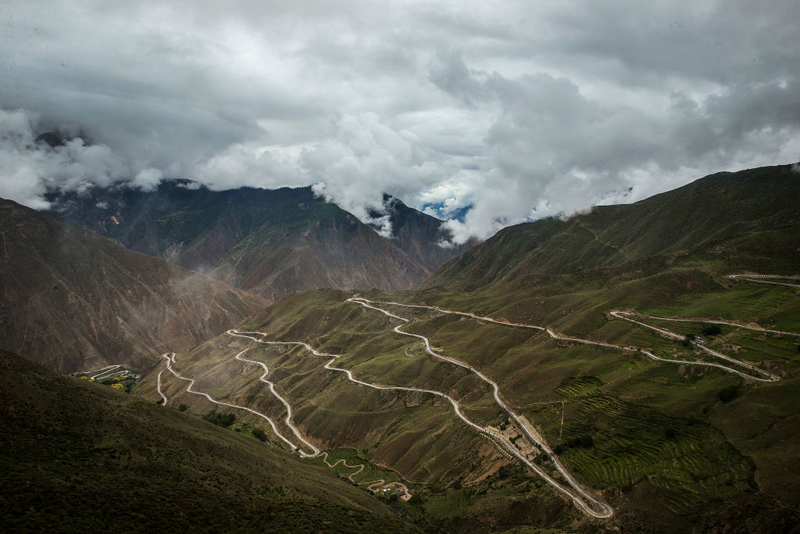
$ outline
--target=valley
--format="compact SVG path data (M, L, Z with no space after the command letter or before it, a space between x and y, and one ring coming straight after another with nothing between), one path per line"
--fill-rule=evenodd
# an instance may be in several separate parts
M610 0L522 1L167 2L6 0L1 7L0 148L0 533L411 534L800 534L800 24L800 0L624 2Z
M598 498L595 491L585 489L568 471L569 464L564 465L548 443L539 421L534 417L520 415L508 404L520 406L519 400L501 393L499 385L476 367L462 359L444 343L445 349L434 349L429 338L425 335L406 331L430 316L432 321L437 317L453 316L473 321L478 325L493 326L505 329L533 330L544 334L558 344L585 345L628 353L635 359L646 356L656 362L664 362L677 366L696 365L742 377L749 381L774 382L780 380L779 376L754 365L747 364L714 351L710 353L725 360L732 366L710 361L698 361L684 355L680 358L671 359L659 357L648 349L628 344L616 344L573 337L558 333L549 327L518 323L477 314L446 309L438 306L420 305L394 301L374 300L356 296L347 298L335 306L358 305L400 323L390 329L394 333L421 340L426 353L433 359L468 371L490 386L491 396L498 409L487 419L484 402L483 424L476 423L471 417L475 417L475 399L457 401L448 390L443 391L438 387L425 388L408 385L389 385L389 381L379 376L377 369L372 369L369 360L379 360L383 355L376 354L371 358L367 356L363 364L357 367L371 376L370 381L354 375L353 370L342 367L338 362L342 358L350 360L347 356L323 352L302 341L271 341L269 332L253 330L232 330L227 333L231 336L248 339L258 345L265 345L296 352L290 347L299 347L311 355L328 359L323 368L344 374L349 382L377 390L427 394L445 399L452 407L452 415L477 432L487 435L501 451L505 450L517 461L531 469L531 474L538 476L575 503L576 507L591 517L606 518L613 516L613 508ZM310 452L305 452L283 436L269 417L263 413L259 414L270 422L276 436L302 457L313 457L321 454L319 448L311 443L315 439L308 432L300 429L292 421L292 404L297 402L301 405L306 404L305 399L279 395L275 390L275 383L267 380L268 372L267 364L242 357L243 352L237 352L233 358L242 361L248 361L258 365L265 371L259 379L269 385L270 393L280 401L284 410L270 412L276 414L282 411L285 415L284 424ZM798 334L762 328L729 321L717 320L713 323L781 336ZM655 327L658 334L677 342L684 341L686 336ZM405 343L393 350L393 354L403 353L402 359L409 360L408 352L416 345ZM557 443L562 443L566 401L561 401L561 423L559 427ZM389 309L407 310L414 312L414 318L408 319ZM510 421L503 423L485 424L497 420L497 415L503 411ZM609 316L623 320L631 320L625 314L612 311ZM666 318L671 321L704 323L711 321ZM350 436L350 443L357 447L365 445L355 436ZM556 481L549 473L554 468L563 482ZM695 340L693 347L707 351L711 351ZM654 327L634 320L638 325L650 329ZM316 438L321 444L327 440L317 434ZM203 361L194 361L190 366L203 365ZM532 454L530 443L540 450ZM490 345L479 336L481 346ZM508 434L517 436L513 442L507 438ZM642 318L658 320L655 316L646 315ZM741 366L753 372L748 374L742 371ZM631 378L621 375L616 380L623 380ZM243 389L240 385L237 396L241 397ZM247 393L244 398L251 397L255 393ZM223 358L221 353L213 358ZM288 375L283 381L292 380ZM505 427L502 433L497 427ZM542 404L557 404L551 401ZM443 355L443 351L454 356ZM518 439L520 435L525 436L523 440ZM326 395L324 390L318 394ZM534 426L527 419L533 420ZM379 368L377 361L374 367Z
M210 466L218 456L276 455L286 474L305 473L301 494L321 494L320 508L340 499L327 491L332 481L349 488L341 506L389 515L399 529L465 533L535 528L585 532L721 530L735 524L770 532L790 529L800 521L795 452L800 445L796 397L800 389L800 298L796 257L798 211L790 199L798 184L795 171L777 167L707 177L676 191L627 206L598 207L590 213L511 226L445 263L421 284L382 285L364 277L368 289L354 289L350 259L379 237L371 228L352 250L330 242L331 273L348 272L345 278L319 279L333 288L263 292L261 282L235 288L216 278L187 270L10 203L3 204L5 315L0 314L5 344L56 369L79 376L77 389L102 393L76 393L84 404L104 406L103 395L127 395L149 407L141 413L182 429L212 427L220 444L201 465ZM185 219L170 201L153 213L147 195L138 197L138 221L182 219L175 226L205 252L222 221L255 221L260 210L283 209L308 196L308 191L284 191L288 204L269 207L255 203L239 214L223 208L210 235L198 225L203 203L221 198L201 190L195 214ZM653 213L690 213L702 211L702 224L677 246L675 228L653 219ZM251 247L238 265L273 265L309 244L285 241L268 262ZM133 224L126 230L152 244L174 239L155 226ZM397 281L413 272L402 266L412 256L388 256L375 249L393 267L380 273ZM270 247L271 223L236 238ZM323 254L312 261L293 255L291 272L328 266ZM236 467L215 479L226 489L243 475ZM304 211L290 233L315 227ZM180 187L168 183L161 200L183 195ZM11 310L21 317L44 313L41 321L13 321ZM330 209L318 201L312 211L324 219ZM127 447L126 440L108 445L116 456ZM84 431L102 441L104 432L89 425ZM242 502L223 489L226 502ZM333 213L334 227L348 219ZM770 183L772 199L758 187ZM357 237L364 230L347 222ZM697 196L725 201L697 202Z

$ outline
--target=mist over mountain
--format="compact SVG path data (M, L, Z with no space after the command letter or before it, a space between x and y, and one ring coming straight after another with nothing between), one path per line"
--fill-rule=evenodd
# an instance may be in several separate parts
M450 235L439 220L408 207L398 199L386 195L382 213L375 213L376 227L368 226L351 214L317 196L310 187L272 190L248 188L214 192L195 182L184 180L167 180L150 190L124 185L109 188L91 187L75 192L54 191L46 197L52 206L46 213L64 222L88 228L133 250L161 258L187 268L208 274L231 285L274 300L291 292L328 287L343 289L410 289L420 283L445 261L457 255L470 245L447 246Z

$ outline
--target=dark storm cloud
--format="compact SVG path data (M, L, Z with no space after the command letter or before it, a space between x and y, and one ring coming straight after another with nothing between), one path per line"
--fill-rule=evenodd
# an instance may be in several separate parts
M501 226L531 218L586 209L594 204L631 201L677 186L712 171L800 160L799 3L782 0L761 4L743 1L602 2L586 0L552 3L514 2L324 2L243 1L225 4L207 1L163 2L11 1L0 9L5 26L0 35L0 106L8 111L0 115L0 194L40 208L45 187L75 187L133 179L141 187L151 187L163 176L191 177L218 189L248 185L268 187L314 184L320 194L367 220L380 206L382 192L390 192L417 206L435 206L439 216L460 216L449 223L458 239L489 235ZM35 141L37 133L56 128L80 137L67 147L53 148Z

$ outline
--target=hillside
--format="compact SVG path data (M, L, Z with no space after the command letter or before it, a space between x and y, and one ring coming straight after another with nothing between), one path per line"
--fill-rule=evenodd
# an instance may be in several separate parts
M704 259L730 271L747 268L763 272L796 272L800 266L800 250L797 246L800 209L795 199L800 198L800 175L787 165L710 175L678 189L629 205L597 206L588 213L566 219L550 218L503 229L492 238L446 264L424 283L423 287L441 286L468 291L506 284L524 284L526 277L573 274L598 269L637 268L644 262L658 257L663 261L679 261L683 258Z
M185 350L221 332L263 306L263 299L235 289L214 279L139 253L132 252L92 232L67 225L10 201L0 200L0 236L2 243L0 262L0 348L21 354L60 372L86 370L112 363L124 363L136 367L148 367L159 354L169 350Z
M90 229L115 240L132 250L159 257L187 268L206 273L231 285L274 300L295 291L329 287L345 289L409 289L416 286L444 262L460 253L465 247L444 249L436 244L446 237L440 228L441 221L407 207L396 199L387 199L387 206L396 234L396 239L385 239L350 214L314 195L310 187L273 190L246 188L224 191L212 191L193 182L176 180L162 182L156 190L148 192L123 186L108 189L91 188L87 192L50 195L53 207L48 213L61 221Z
M15 355L0 350L0 408L4 429L0 437L0 524L3 531L92 532L122 529L129 532L189 531L198 532L266 531L285 532L411 532L416 530L395 518L387 507L364 491L336 478L331 471L305 463L246 434L223 429L193 416L108 388L56 374Z
M794 532L800 527L797 402L800 386L800 313L798 253L797 176L786 166L713 176L636 205L601 208L572 220L547 220L511 228L447 264L421 290L397 292L312 291L287 297L237 326L251 337L224 334L176 357L173 365L185 380L162 375L161 392L201 413L209 408L207 401L186 391L186 376L196 380L194 390L271 415L284 435L292 435L279 394L292 408L292 424L315 447L392 470L421 489L421 520L449 532L500 531L522 525L585 532ZM590 504L588 513L555 488L566 481L558 464L591 496L614 511ZM138 389L149 398L159 399L157 380L162 364L143 377ZM736 271L783 275L772 278L730 278ZM251 361L266 364L275 395L258 380L264 370ZM541 473L512 455L510 447L522 453Z

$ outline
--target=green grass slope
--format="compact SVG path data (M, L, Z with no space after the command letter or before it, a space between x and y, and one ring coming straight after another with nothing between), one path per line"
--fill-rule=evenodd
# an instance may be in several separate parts
M233 359L238 352L248 347L247 358L265 362L278 392L292 404L294 422L308 439L324 450L357 451L374 466L385 466L422 491L423 501L417 521L453 532L474 532L528 525L596 531L619 528L634 532L701 531L717 528L732 532L784 532L796 527L800 514L797 490L800 477L794 462L800 435L792 423L800 414L794 400L800 392L800 341L727 327L713 345L782 374L779 383L757 384L719 370L660 363L630 353L555 341L543 334L438 313L390 306L390 311L413 320L407 329L428 336L443 354L466 361L497 381L508 404L533 422L579 481L603 496L618 512L606 522L590 521L543 482L502 455L496 446L454 420L450 407L424 395L374 391L348 382L341 374L321 369L326 359L312 356L302 348L267 348L225 335L178 356L176 368L185 376L198 379L194 389L235 404L246 405L271 415L285 435L292 435L282 422L287 411L257 379L263 370ZM343 354L337 365L352 371L358 379L384 384L423 387L445 392L462 402L466 414L480 424L499 425L507 418L494 407L489 390L472 380L463 369L427 357L414 340L391 333L397 321L345 301L348 293L316 291L289 296L244 323L241 328L263 331L273 340L303 340L324 351ZM674 298L666 299L640 280L618 292L578 292L540 298L545 309L553 305L548 299L574 306L588 296L596 301L583 310L567 306L547 323L567 334L651 349L663 357L696 359L702 356L622 320L609 320L598 305L630 292L638 296L641 310L678 315L683 311L730 311L733 318L765 325L798 323L800 299L791 288L737 283L716 292L675 289ZM445 304L457 310L475 306L474 295L428 291L419 293L370 293L368 297ZM172 403L185 403L196 413L206 413L214 408L206 399L186 392L186 383L164 373L162 387ZM139 387L143 395L156 400L155 379L161 365L144 377ZM700 334L705 324L681 324L677 330ZM735 399L720 400L721 391L735 389ZM512 316L514 305L494 317ZM587 435L593 437L589 446L582 444ZM747 351L759 353L757 361Z
M689 256L723 263L727 270L749 268L763 272L792 273L800 266L800 250L797 246L800 209L795 199L800 198L800 174L787 165L711 175L683 187L630 205L597 206L588 213L567 219L549 218L503 229L490 239L446 264L425 283L423 287L441 286L468 291L520 281L533 275L561 275L624 266L630 270L657 257L670 262Z
M610 315L610 309L626 308L664 317L695 318L690 324L650 320L653 325L702 336L708 320L721 319L800 333L800 295L795 287L758 284L727 278L731 271L800 274L797 258L800 229L794 202L800 177L787 166L709 177L676 191L639 204L599 209L570 221L552 219L508 229L443 267L420 291L363 293L369 299L431 305L550 328L568 336L646 349L679 363L656 362L640 353L553 339L547 334L433 311L386 305L386 309L411 321L403 329L426 336L441 354L465 361L497 382L506 403L534 424L577 480L614 507L615 515L606 521L590 520L536 476L499 452L496 446L454 419L451 408L431 398L408 393L375 392L347 381L341 374L321 369L325 361L298 347L267 348L223 335L177 357L178 371L198 380L196 388L238 404L256 405L278 420L286 411L257 379L262 371L233 359L240 350L268 365L276 389L293 405L295 425L320 448L356 450L374 465L386 466L423 489L415 520L451 532L501 531L519 526L557 528L583 532L796 532L800 523L800 473L796 460L799 449L800 338L727 326L706 340L710 347L776 374L779 382L755 382L720 369L690 366L681 361L714 360L704 352ZM368 382L435 389L453 396L476 423L500 427L508 420L492 401L491 391L463 369L425 355L417 340L391 332L399 321L345 301L350 292L314 291L290 296L245 321L240 328L264 331L270 340L305 341L320 350L343 355L337 364ZM165 390L201 413L211 408L185 392L185 384L170 380ZM157 368L144 377L139 390L154 400ZM539 466L552 471L547 459L538 456Z
M211 425L200 419L112 389L58 375L8 352L0 352L0 411L3 428L0 438L0 524L2 531L87 532L122 530L129 532L253 532L411 532L416 530L398 519L374 497L335 477L329 470L303 463L290 455L248 436Z

